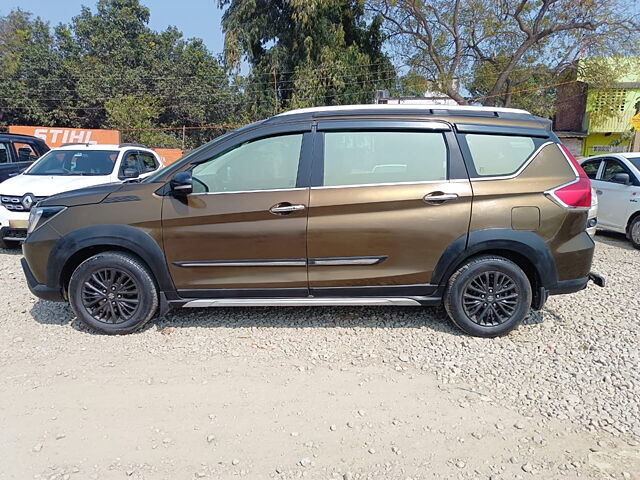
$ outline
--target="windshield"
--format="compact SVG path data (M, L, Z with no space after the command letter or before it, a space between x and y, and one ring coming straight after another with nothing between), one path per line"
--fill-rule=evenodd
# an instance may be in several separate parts
M627 157L627 158L640 172L640 156L636 157Z
M97 176L108 175L112 173L118 155L118 151L95 150L52 150L46 154L29 169L25 173L25 175L44 175L67 176Z

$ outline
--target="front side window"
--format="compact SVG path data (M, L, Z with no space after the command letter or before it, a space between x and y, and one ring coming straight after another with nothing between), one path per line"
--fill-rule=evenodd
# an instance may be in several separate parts
M447 148L443 134L438 132L417 132L353 131L355 132L325 132L324 151L324 171L323 178L325 186L359 185L432 181L445 181L447 177Z
M24 174L29 175L81 176L93 176L110 175L114 168L115 162L118 156L118 151L98 150L68 150L52 150L47 153L30 168Z
M590 179L595 180L598 172L601 161L599 158L598 160L594 160L586 162L581 165L583 169L587 175Z
M244 143L201 164L195 166L192 171L194 193L217 192L239 192L261 190L288 189L295 188L303 134L292 134L265 138Z
M139 152L138 157L140 164L140 171L142 174L151 172L155 170L158 166L154 157L152 154L144 152Z
M464 136L478 177L489 176L501 176L514 174L524 165L537 148L535 140L531 137L482 134L466 134Z
M24 162L35 161L39 156L36 151L33 145L26 143L14 142L14 146L16 153L16 157L19 162Z
M614 175L621 173L625 173L629 174L628 170L619 162L615 160L611 159L607 159L606 162L602 177L602 180L605 181L614 183Z

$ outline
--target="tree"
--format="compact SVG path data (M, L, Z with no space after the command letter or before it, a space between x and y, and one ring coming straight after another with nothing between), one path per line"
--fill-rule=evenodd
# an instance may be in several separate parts
M533 91L561 71L574 64L575 59L583 55L633 51L637 46L638 17L631 0L593 0L585 1L563 0L370 0L370 8L384 18L385 26L399 53L411 69L425 76L436 88L462 104L475 100L487 105L508 104L513 100L514 91L528 90ZM475 98L469 99L465 94L465 86L469 86Z
M55 99L68 96L65 86L65 76L61 69L60 61L47 23L21 10L15 10L4 17L0 17L0 79L0 124L21 123L65 125L65 112L59 108Z
M139 0L99 0L94 10L85 7L67 24L58 25L52 33L48 24L19 10L0 18L0 64L3 74L0 79L0 121L5 124L39 124L91 128L114 127L124 130L126 139L158 146L182 144L169 133L139 128L193 127L230 122L243 107L239 104L240 92L229 84L229 78L220 61L209 52L200 39L184 39L178 30L171 27L159 33L148 27L150 12ZM193 147L209 140L219 130L189 130L186 147Z
M255 116L264 116L291 106L299 107L317 104L336 104L352 102L372 101L374 89L395 84L395 70L382 50L381 22L379 18L365 19L364 0L218 0L219 7L226 8L222 22L225 38L225 57L228 69L237 72L244 59L251 67L246 93L253 100Z

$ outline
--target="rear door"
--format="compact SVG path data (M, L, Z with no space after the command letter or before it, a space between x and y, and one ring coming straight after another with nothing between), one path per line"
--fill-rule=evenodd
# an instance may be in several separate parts
M11 146L10 142L0 142L0 182L5 180L10 177L10 175L16 171L16 167L12 160Z
M430 284L435 266L446 248L457 239L467 234L470 220L472 193L459 150L448 124L439 122L383 121L336 121L318 122L318 147L314 161L308 225L309 286L313 295L385 296L404 295L427 295L435 290Z
M192 168L193 193L184 198L166 196L163 205L163 228L164 250L175 285L183 297L290 296L306 296L308 292L306 258L307 207L309 198L308 169L302 160L311 145L310 124L275 126L272 131L242 135L237 139L219 147L223 151L215 151Z

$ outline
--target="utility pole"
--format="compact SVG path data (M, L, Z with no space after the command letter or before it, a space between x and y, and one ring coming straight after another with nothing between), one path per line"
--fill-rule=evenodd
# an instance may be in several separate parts
M274 89L274 114L275 116L278 112L278 103L277 84L277 79L275 67L273 71Z

